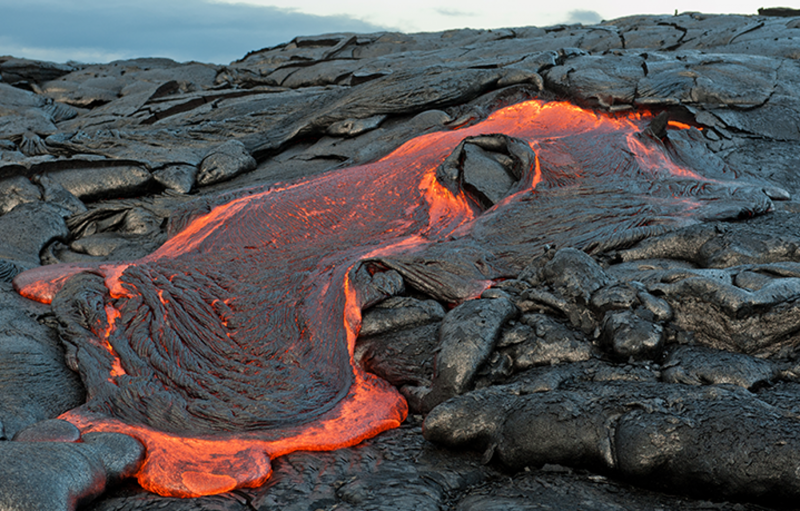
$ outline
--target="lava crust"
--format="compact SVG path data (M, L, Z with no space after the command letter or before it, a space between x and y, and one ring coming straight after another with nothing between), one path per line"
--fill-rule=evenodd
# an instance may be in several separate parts
M547 242L585 247L623 245L653 233L707 219L749 216L770 210L771 202L762 184L739 182L724 166L707 164L709 156L698 149L698 129L654 120L649 112L625 116L596 113L567 103L532 100L500 109L482 122L413 139L378 161L287 184L236 191L217 198L209 212L206 202L184 211L171 239L149 256L127 263L57 265L30 270L15 277L15 288L24 296L53 305L68 345L68 363L80 373L88 390L87 404L60 416L86 432L123 432L140 440L148 450L137 476L143 488L165 495L195 496L260 485L270 476L270 459L295 450L328 450L350 445L400 424L408 413L404 398L388 383L364 371L352 358L363 307L399 292L387 283L397 271L406 284L446 301L459 302L479 295L492 281L518 274L528 256ZM505 155L496 161L527 162L502 190L479 193L480 178L468 162L489 158L487 147ZM429 254L437 254L447 246L451 267L424 264ZM458 145L469 137L478 137L478 149ZM444 274L457 274L457 284L449 284Z

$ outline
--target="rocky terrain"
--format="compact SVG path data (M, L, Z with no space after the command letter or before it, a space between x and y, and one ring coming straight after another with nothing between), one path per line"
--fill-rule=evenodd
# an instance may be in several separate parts
M94 65L59 64L0 56L0 440L0 508L17 510L272 509L482 509L793 509L800 494L800 221L800 150L800 16L796 11L765 10L758 16L711 15L633 16L599 24L417 33L334 34L297 38L289 43L253 52L226 66L145 58ZM411 410L405 424L354 447L328 452L297 452L272 460L273 474L264 486L187 500L149 494L128 477L142 461L142 445L115 432L81 434L73 425L53 419L85 402L87 393L77 373L67 312L20 297L11 282L25 270L58 263L90 264L138 259L151 253L195 216L250 186L266 187L377 161L418 136L473 127L499 109L531 99L565 100L607 116L653 112L646 137L708 179L647 190L648 197L685 197L691 214L664 213L648 201L637 207L634 224L601 223L555 231L558 221L580 223L563 212L593 210L593 220L614 214L613 197L568 180L541 193L562 215L542 225L493 214L513 187L514 170L529 158L510 139L472 140L458 146L440 169L470 175L469 189L487 208L487 227L468 242L441 245L418 257L386 257L379 263L402 282L365 312L355 357L369 370L401 389ZM464 301L463 265L510 260L478 299ZM513 247L498 244L495 231L514 239ZM567 172L578 168L574 156L560 160ZM687 129L667 131L667 119Z

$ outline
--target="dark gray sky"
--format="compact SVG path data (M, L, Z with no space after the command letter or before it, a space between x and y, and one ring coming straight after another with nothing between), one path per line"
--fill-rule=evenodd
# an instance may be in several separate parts
M381 31L386 28L344 16L317 16L266 6L212 3L204 0L84 0L79 2L59 0L0 0L0 55L5 55L62 62L73 60L84 62L105 62L117 59L148 56L173 58L178 61L194 60L226 64L244 56L247 52L289 41L297 35L311 35L342 31L363 32Z

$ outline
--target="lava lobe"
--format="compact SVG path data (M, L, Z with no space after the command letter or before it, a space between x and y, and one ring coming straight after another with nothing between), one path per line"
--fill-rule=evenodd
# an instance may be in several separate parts
M524 247L528 254L548 242L584 245L621 232L646 232L651 225L679 224L715 216L714 199L734 196L760 211L769 207L768 199L753 199L721 169L688 169L693 142L690 135L668 139L674 127L643 135L651 117L648 113L624 117L599 114L565 103L534 100L500 109L479 124L414 138L380 161L289 184L243 190L220 197L212 209L185 212L190 220L157 251L137 261L93 265L78 264L43 267L20 274L14 285L23 296L51 303L60 321L70 367L80 372L89 393L86 404L61 416L85 432L108 431L127 433L147 445L147 455L137 477L144 488L168 496L196 496L261 485L269 477L271 458L296 450L329 450L351 445L402 423L408 411L404 399L393 387L354 364L353 355L363 308L376 300L370 278L390 267L400 272L408 284L424 291L440 285L423 269L413 271L408 262L453 243L470 244L470 254L482 254L480 266L467 259L466 284L447 296L459 301L476 296L494 280L520 270L521 254L496 247ZM440 165L465 138L498 133L526 145L532 156L505 193L477 193L470 177L442 172Z

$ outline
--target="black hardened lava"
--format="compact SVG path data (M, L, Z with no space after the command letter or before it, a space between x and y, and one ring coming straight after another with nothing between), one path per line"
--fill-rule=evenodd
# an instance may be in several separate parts
M142 486L166 495L193 496L260 484L270 475L270 458L299 449L328 449L349 445L399 424L406 415L406 402L393 387L365 371L352 360L362 307L394 293L384 287L386 270L397 272L408 285L452 304L476 296L494 281L516 273L546 242L575 245L627 243L664 229L705 220L765 212L772 206L763 184L738 181L723 165L701 165L714 156L702 150L698 130L678 123L654 137L650 114L614 115L596 113L567 103L534 100L505 107L478 124L415 138L381 160L285 185L249 189L221 196L209 210L207 201L182 215L184 226L153 254L129 263L50 266L20 274L14 284L23 295L54 304L70 348L69 359L89 389L86 405L61 416L85 431L127 432L147 445L147 460L137 475Z

